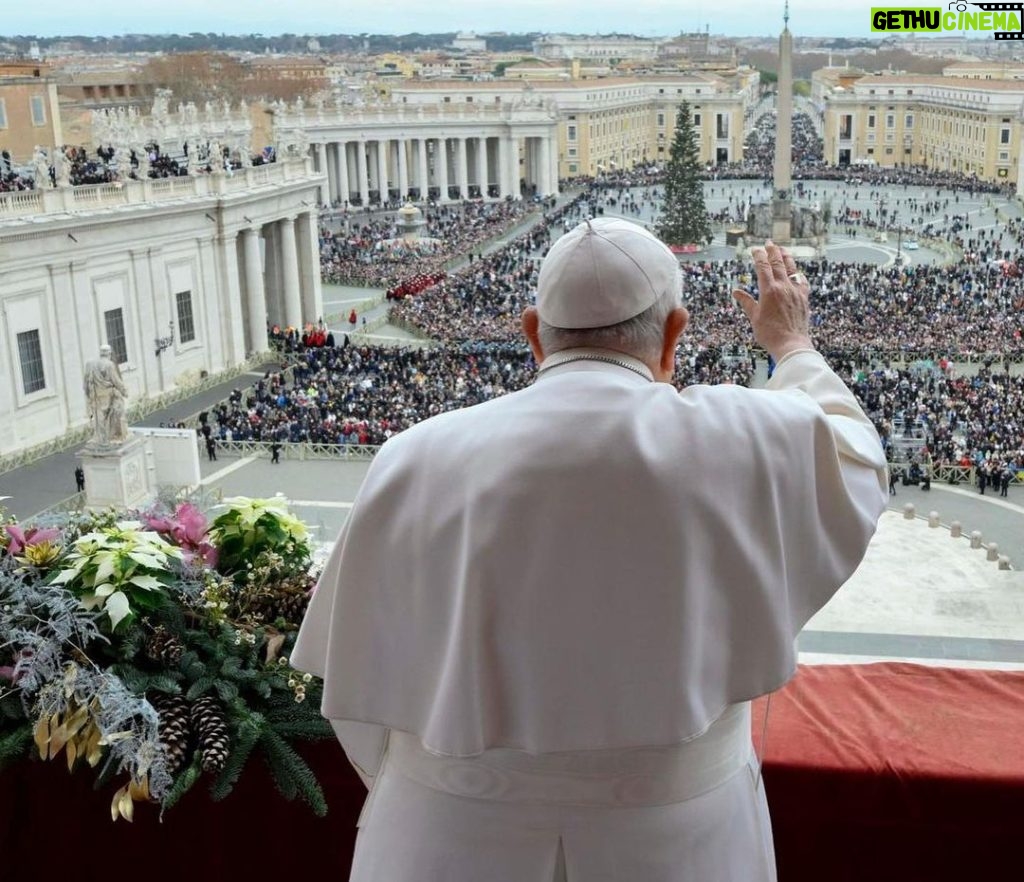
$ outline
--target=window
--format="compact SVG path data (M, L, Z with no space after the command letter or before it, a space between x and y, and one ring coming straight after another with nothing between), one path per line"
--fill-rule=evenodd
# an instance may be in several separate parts
M849 139L852 137L853 117L851 114L843 114L840 119L840 130L839 135L840 139Z
M914 118L913 114L905 114L905 128L910 129L914 128Z
M42 390L46 387L39 333L38 329L17 333L17 340L22 378L23 390L26 395Z
M891 129L895 126L894 118L895 120L894 114L887 114L886 119L886 127Z
M701 114L695 113L693 116L693 124L694 128L699 128L701 125Z
M568 155L571 157L575 157L578 155L576 147L569 147L568 150Z
M191 291L183 291L175 293L178 321L179 339L182 344L194 341L196 337L192 307Z
M468 103L472 103L473 101L473 97L471 96L467 96L466 98L466 102Z
M443 101L445 103L451 103L451 97L449 96L444 96Z
M568 167L570 173L572 174L577 173L578 167L576 163L570 163Z
M1005 145L1010 143L1010 128L1002 128L1000 132L1000 143Z
M657 124L660 128L665 125L665 115L662 111L657 114Z
M121 307L104 312L104 319L106 334L106 342L111 347L113 361L117 364L125 364L128 360L123 314Z
M569 124L567 127L567 139L574 142L577 138L577 126L574 124Z
M30 106L33 126L44 126L46 123L46 112L44 98L41 96L32 96L30 99Z
M716 132L717 138L729 138L729 117L725 114L717 114Z
M867 120L867 124L868 128L875 128L875 114L869 114Z
M0 129L7 127L7 123L5 103L4 99L0 97Z

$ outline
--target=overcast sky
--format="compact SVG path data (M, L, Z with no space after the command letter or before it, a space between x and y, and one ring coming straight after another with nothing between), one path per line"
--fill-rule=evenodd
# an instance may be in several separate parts
M461 30L476 31L599 33L618 32L652 36L711 28L713 34L764 36L781 31L783 2L756 0L563 0L450 0L439 4L428 0L387 0L381 3L352 0L255 0L175 0L160 4L106 0L46 0L40 5L12 0L0 0L0 35L26 35L51 36L61 34L107 35L129 33L170 33L207 32L280 34L445 32ZM796 35L869 36L870 0L792 0L790 30Z

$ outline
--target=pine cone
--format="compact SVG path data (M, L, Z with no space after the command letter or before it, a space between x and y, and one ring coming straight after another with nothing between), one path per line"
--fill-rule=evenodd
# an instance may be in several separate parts
M168 632L162 625L157 627L146 643L145 653L148 658L167 667L176 667L180 662L184 649L181 639Z
M230 746L227 719L222 707L212 696L207 695L199 698L191 705L191 721L197 736L197 746L202 758L202 767L205 772L216 773L223 769L228 757Z
M182 768L188 759L191 730L191 717L189 705L186 700L177 695L159 694L149 700L159 715L159 737L166 751L168 762L167 771L172 777Z
M259 615L262 621L272 623L280 617L289 623L297 625L302 621L309 603L310 598L307 589L284 589L259 597L253 605L253 611Z

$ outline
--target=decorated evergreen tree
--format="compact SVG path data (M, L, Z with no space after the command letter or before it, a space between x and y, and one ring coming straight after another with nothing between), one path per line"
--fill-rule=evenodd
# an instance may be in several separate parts
M665 193L657 229L658 237L672 245L697 244L704 245L712 240L711 229L705 204L698 148L689 105L683 101L678 111L674 136L665 173Z

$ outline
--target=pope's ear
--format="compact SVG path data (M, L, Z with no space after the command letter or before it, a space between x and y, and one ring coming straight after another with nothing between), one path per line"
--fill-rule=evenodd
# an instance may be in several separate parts
M527 340L536 361L539 365L544 359L544 355L539 336L539 326L540 322L539 315L535 307L530 306L523 311L521 319L521 325L523 333Z

